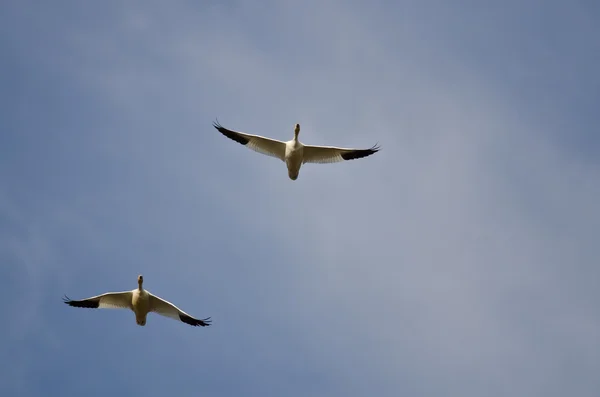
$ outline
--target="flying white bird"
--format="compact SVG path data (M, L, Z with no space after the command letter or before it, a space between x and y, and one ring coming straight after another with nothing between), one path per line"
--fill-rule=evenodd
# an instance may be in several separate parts
M65 294L64 302L72 307L92 308L130 309L135 313L137 325L145 326L147 314L152 312L181 321L192 326L210 326L210 317L202 320L193 317L181 310L171 303L158 297L143 289L142 285L143 281L143 275L138 275L138 288L131 291L117 292L111 292L81 300L71 300Z
M227 137L257 152L273 157L278 158L286 163L288 170L288 175L290 179L295 180L298 178L300 169L303 163L331 163L362 158L373 154L380 150L377 144L369 149L357 149L323 146L312 146L302 144L298 139L300 128L300 124L295 124L294 137L292 140L285 142L256 135L253 135L227 129L221 126L217 121L212 124L217 130Z

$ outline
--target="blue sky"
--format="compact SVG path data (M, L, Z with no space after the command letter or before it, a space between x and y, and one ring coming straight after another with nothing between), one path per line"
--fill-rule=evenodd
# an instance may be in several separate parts
M487 1L316 2L262 2L3 2L0 6L0 263L0 373L0 395L53 395L240 396L483 396L595 396L600 387L599 234L600 170L598 112L600 105L600 7L593 2ZM216 117L226 127L288 140L300 122L303 143L368 147L379 141L383 150L375 156L342 164L304 166L297 182L289 180L283 163L252 152L220 135L210 124ZM146 288L199 317L213 316L213 326L199 329L153 315L145 328L136 325L132 312L73 309L61 303L62 294L78 299L108 291L133 289L141 272Z

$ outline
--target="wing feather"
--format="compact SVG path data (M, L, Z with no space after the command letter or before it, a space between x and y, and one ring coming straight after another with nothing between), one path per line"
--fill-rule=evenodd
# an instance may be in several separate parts
M120 309L132 309L132 291L124 291L122 292L111 292L81 300L72 300L65 295L63 302L73 307L88 308L97 308Z
M360 149L344 148L325 146L315 146L305 145L304 148L303 159L303 163L332 163L356 159L369 156L379 151L380 147L376 145L368 149Z
M173 319L178 320L193 326L210 326L210 317L203 319L197 319L191 316L171 303L159 297L149 293L150 299L150 311Z
M218 121L212 123L214 127L225 136L259 153L269 156L278 158L284 162L285 152L285 148L286 146L284 142L277 140L256 135L249 134L227 129L221 126Z

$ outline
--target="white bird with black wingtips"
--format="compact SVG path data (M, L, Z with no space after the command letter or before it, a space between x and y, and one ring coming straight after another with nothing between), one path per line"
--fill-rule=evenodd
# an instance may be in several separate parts
M288 175L291 180L297 180L301 166L305 163L331 163L362 158L373 154L381 149L376 145L368 149L358 149L323 146L314 146L302 144L298 139L300 128L300 124L295 124L294 137L292 140L285 142L256 135L253 135L227 129L221 126L217 120L213 125L217 130L227 137L257 152L273 157L278 158L286 163L288 170Z
M143 275L138 275L138 288L131 291L117 292L111 292L81 300L72 300L65 296L64 302L70 306L84 308L99 308L130 309L135 313L136 319L136 323L141 326L145 326L147 314L152 312L181 321L192 326L210 326L210 317L203 319L197 319L184 312L173 304L154 295L142 287L143 281Z

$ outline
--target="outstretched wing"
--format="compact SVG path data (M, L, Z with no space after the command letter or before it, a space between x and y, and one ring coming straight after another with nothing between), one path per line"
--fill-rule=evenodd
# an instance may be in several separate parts
M221 126L217 121L212 124L215 128L225 136L259 153L273 157L278 158L283 161L285 156L285 143L281 141L260 136L248 134L227 129Z
M132 291L125 291L123 292L111 292L96 296L81 300L72 300L65 295L63 302L73 307L88 308L99 308L122 309L132 309Z
M177 320L181 321L187 324L194 326L210 326L210 317L203 319L197 319L191 316L180 309L173 304L161 298L149 293L150 299L150 311L154 312L161 315Z
M305 145L303 155L303 163L332 163L361 158L369 156L379 151L380 147L376 145L368 149L360 149L344 148L324 146L315 146Z

